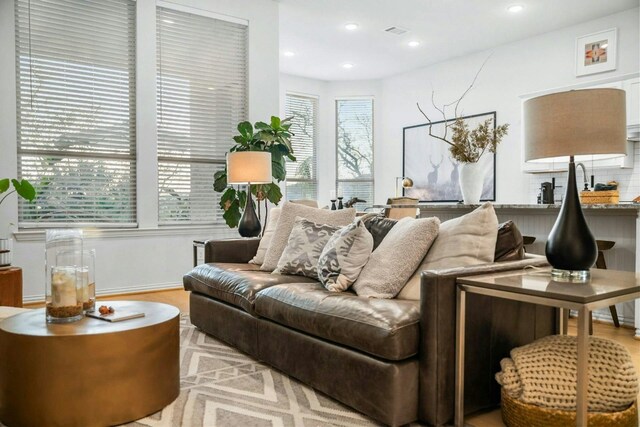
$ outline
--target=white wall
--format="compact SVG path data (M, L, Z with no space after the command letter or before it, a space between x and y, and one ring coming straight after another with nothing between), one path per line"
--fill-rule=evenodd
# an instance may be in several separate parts
M376 172L378 195L393 193L393 177L401 174L402 162L402 127L426 122L415 106L418 101L433 117L438 114L431 106L431 90L435 88L437 104L448 103L458 98L472 80L485 58L491 55L474 88L463 101L463 114L475 114L496 110L498 123L510 123L509 133L497 150L497 202L502 203L529 203L535 200L530 193L529 180L531 176L521 173L521 95L551 88L558 88L612 76L638 72L640 66L639 45L639 8L631 10L521 41L497 47L493 50L455 59L383 80L382 116L384 121L382 138L378 138L378 146L385 144L384 154L389 163L387 168L378 168ZM575 42L577 37L614 27L618 27L618 65L616 71L577 78L575 74Z
M144 183L146 189L155 188L157 177L154 162L145 154L145 164L140 164L138 181L139 187L138 205L140 229L123 232L89 232L85 245L97 249L97 292L103 294L180 286L182 275L192 267L192 240L199 238L209 238L238 235L236 231L231 231L224 227L157 227L157 191L140 191L140 184ZM249 24L249 121L263 120L278 112L279 76L278 4L270 0L174 0L173 3L201 10L248 20ZM0 177L17 175L14 11L12 0L2 0L0 7ZM154 155L155 151L155 31L155 0L137 0L138 20L138 66L137 86L138 152ZM23 268L24 293L25 301L42 300L44 292L44 241L42 233L17 233L14 248L14 264ZM15 197L10 197L9 203L4 203L0 209L0 230L8 223L17 223L17 203Z
M335 186L335 98L351 96L375 96L374 112L375 203L384 203L387 197L395 193L395 177L402 175L402 149L403 127L424 123L425 119L416 108L416 101L433 117L439 117L431 105L431 93L434 88L437 104L448 103L458 98L469 85L484 60L491 55L476 84L461 105L463 114L473 114L496 111L498 123L510 123L510 130L497 151L497 203L535 203L536 189L541 176L521 173L521 95L637 72L640 68L639 8L606 17L464 57L457 58L428 67L379 80L327 82L281 74L281 98L287 90L320 95L320 131L322 135L319 154L320 185L319 198L325 204L329 198L324 195ZM618 65L616 71L575 78L575 43L577 37L614 27L618 27ZM622 179L636 179L640 170L640 164L636 164L635 170L615 171L615 177Z

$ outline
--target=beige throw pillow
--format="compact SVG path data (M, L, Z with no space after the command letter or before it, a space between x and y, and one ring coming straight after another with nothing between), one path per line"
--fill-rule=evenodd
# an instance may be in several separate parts
M438 218L432 218L416 219L408 217L400 220L388 233L377 248L371 255L367 263L352 287L359 296L382 298L393 298L398 294L424 257L437 236L440 222Z
M355 209L329 210L314 208L289 202L285 202L282 206L282 210L275 231L265 255L264 261L260 268L262 271L273 271L277 266L280 258L286 246L294 224L296 217L300 217L316 223L337 226L343 226L347 225L353 221L355 217Z
M446 221L441 224L438 236L422 262L398 296L399 299L420 300L420 276L423 270L434 270L475 265L493 262L497 237L498 220L492 203L486 203L473 211L463 216Z
M341 292L346 290L353 284L368 261L373 249L373 237L361 220L357 221L337 231L326 244L319 258L317 266L317 276L325 288L333 292Z
M271 240L276 228L277 223L280 216L281 208L275 207L270 209L268 214L267 223L265 230L259 244L256 254L250 262L250 263L260 265L264 262L264 258L267 250L270 245Z

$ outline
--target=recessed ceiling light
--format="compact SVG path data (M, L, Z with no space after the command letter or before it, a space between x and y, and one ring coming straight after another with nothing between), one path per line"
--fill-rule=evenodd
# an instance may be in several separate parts
M174 21L167 19L163 19L162 21L168 24L174 24Z
M606 44L602 44L600 47L603 49L606 49L608 47L608 43L604 43Z
M291 57L295 56L295 53L291 51L285 51L284 50L283 55L287 57Z
M350 63L345 63L344 65L343 63L343 68L348 69L350 69L354 67L354 64Z
M208 87L207 89L212 91L216 89L213 87Z
M507 8L508 12L513 13L518 13L520 12L525 8L521 5L512 5Z
M418 41L410 41L406 44L410 47L416 47L420 45L420 42Z
M360 27L359 26L357 23L348 23L344 26L346 30L352 31L356 30Z

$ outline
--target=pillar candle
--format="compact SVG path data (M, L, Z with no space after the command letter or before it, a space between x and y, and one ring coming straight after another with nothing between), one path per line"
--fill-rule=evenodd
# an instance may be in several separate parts
M336 200L336 192L335 190L331 190L330 193L330 200Z
M52 307L60 307L75 306L78 304L77 297L76 285L75 268L71 267L54 267L52 270L52 281L51 283Z

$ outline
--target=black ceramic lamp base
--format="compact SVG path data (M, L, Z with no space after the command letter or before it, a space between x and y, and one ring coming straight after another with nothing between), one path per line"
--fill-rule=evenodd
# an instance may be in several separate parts
M590 275L589 270L595 263L597 256L597 245L583 214L576 184L576 173L574 160L572 155L569 165L569 173L565 196L557 219L548 238L545 248L545 252L547 259L553 268L552 277L559 281L585 282L589 280Z
M242 237L255 237L259 236L261 229L261 225L259 220L255 211L255 207L252 199L251 190L251 185L249 183L247 193L247 199L243 214L238 227L239 233Z

